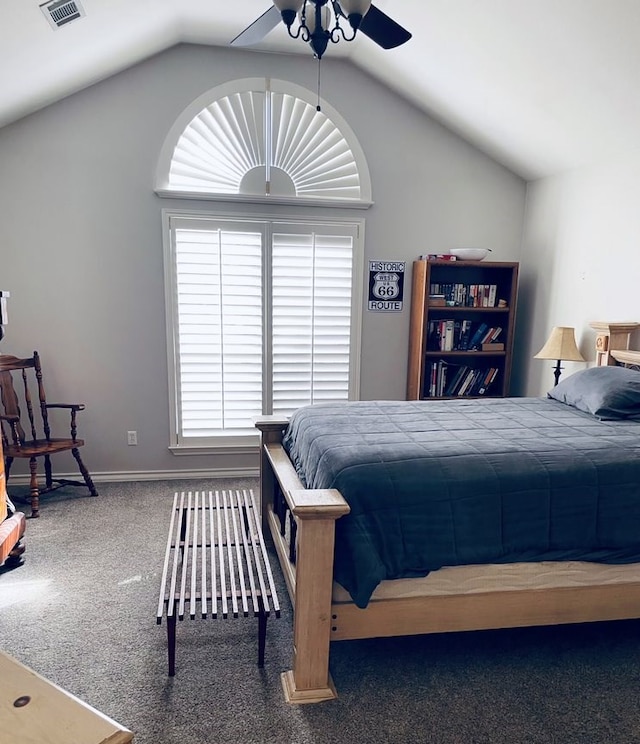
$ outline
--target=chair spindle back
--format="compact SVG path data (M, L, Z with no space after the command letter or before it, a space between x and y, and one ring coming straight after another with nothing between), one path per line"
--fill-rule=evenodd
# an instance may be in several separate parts
M23 359L8 355L0 355L0 397L5 416L13 416L18 418L15 425L20 443L24 444L27 438L22 422L21 399L26 409L32 441L38 439L38 429L31 389L34 384L37 388L38 405L40 412L43 433L46 440L50 441L50 432L43 379L38 352L34 352L33 358ZM13 374L19 372L21 380L21 395L16 389ZM34 370L35 379L31 382L28 373L29 368ZM3 429L3 441L6 439Z

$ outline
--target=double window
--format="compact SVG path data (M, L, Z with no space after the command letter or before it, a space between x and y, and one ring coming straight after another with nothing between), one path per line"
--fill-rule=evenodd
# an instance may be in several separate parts
M262 219L234 219L165 213L168 324L169 328L173 443L177 448L251 445L257 441L252 419L263 414L287 415L300 406L311 403L352 399L358 397L358 357L362 275L362 226L360 221L326 222Z

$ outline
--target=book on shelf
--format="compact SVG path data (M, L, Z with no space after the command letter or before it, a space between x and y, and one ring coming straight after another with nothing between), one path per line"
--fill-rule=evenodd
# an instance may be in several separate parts
M443 395L446 383L446 372L447 364L442 360L431 362L430 371L430 382L428 394L428 397L439 397Z
M466 319L461 322L461 328L459 346L459 351L465 351L469 350L470 341L471 337L472 321L467 319Z
M487 391L492 382L494 381L497 376L498 372L498 368L490 368L487 373L483 382L483 383L478 390L478 395L484 395Z
M489 327L485 333L482 337L479 343L480 347L484 344L489 342L495 331L495 327Z
M500 371L497 367L473 367L466 365L458 365L450 364L441 359L430 363L428 379L429 383L428 388L424 392L425 397L465 397L485 395Z
M428 325L427 342L427 350L432 351L437 351L441 350L441 322L431 320Z
M481 351L504 351L504 344L496 341L496 340L502 331L502 327L492 327L487 331L480 344Z
M467 284L456 282L432 282L429 286L429 295L443 295L447 303L459 307L470 307L475 308L496 307L497 285L493 284Z
M457 261L457 257L451 254L435 253L430 253L426 254L420 254L420 260L427 260L450 261Z
M475 323L468 319L450 318L443 318L435 320L429 320L427 328L427 351L457 352L464 351L499 351L504 350L504 343L500 349L495 340L504 330L500 327L491 327L486 323ZM492 344L491 348L483 348L489 344Z
M430 366L429 385L427 395L429 397L435 397L436 393L437 371L437 362L432 362Z
M437 396L442 397L445 391L449 365L443 360L439 360L438 373Z
M477 395L480 387L481 387L486 376L486 369L483 368L479 368L474 371L474 375L468 390L467 394L471 396Z
M431 362L429 369L429 374L428 378L429 382L428 388L425 392L425 397L444 397L448 388L447 380L449 376L449 368L453 366L448 364L445 360L441 359Z
M489 300L490 289L490 285L484 284L482 287L482 307L490 307Z
M500 352L505 350L505 347L503 343L494 342L482 343L482 351L491 352Z
M476 369L472 367L468 367L460 382L454 395L455 396L464 396L468 395L471 385L473 381Z
M458 365L454 374L449 375L450 379L445 389L444 396L450 396L456 394L457 389L462 379L466 374L469 368L465 365Z
M464 377L463 381L459 387L457 394L459 396L463 396L468 395L468 392L473 382L475 376L476 370L472 368L469 368L468 371Z
M462 365L458 370L454 376L451 385L447 387L446 396L453 397L457 396L467 377L470 367L466 365Z
M455 321L452 319L448 319L443 323L445 324L444 331L444 341L442 347L442 351L452 351L454 347L454 337Z
M478 350L481 346L482 340L488 330L488 325L485 323L480 323L480 324L471 338L468 349L471 350Z
M496 307L496 296L498 289L495 284L489 284L489 307Z

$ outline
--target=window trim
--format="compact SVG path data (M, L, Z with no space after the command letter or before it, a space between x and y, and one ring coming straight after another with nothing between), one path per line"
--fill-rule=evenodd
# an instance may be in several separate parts
M359 399L363 302L364 292L364 234L365 222L363 218L347 219L336 217L322 217L312 218L295 214L275 214L270 212L242 213L195 210L162 209L162 220L167 348L169 415L169 450L176 455L211 454L254 454L259 444L259 433L229 433L215 438L215 442L186 445L178 442L178 387L176 357L177 351L177 299L174 286L174 254L171 220L194 219L206 221L267 222L266 231L267 240L271 240L272 224L287 222L310 225L346 225L355 230L353 250L353 264L351 310L350 369L349 379L350 401ZM264 340L267 345L263 358L264 364L268 364L271 340L271 325L266 323L271 297L270 292L263 299ZM263 255L263 270L266 281L271 284L271 266L266 263L266 251Z

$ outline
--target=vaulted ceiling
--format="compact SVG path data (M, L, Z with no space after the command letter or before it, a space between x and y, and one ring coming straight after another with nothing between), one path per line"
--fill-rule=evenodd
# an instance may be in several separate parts
M413 38L403 46L386 52L366 38L333 46L325 54L343 55L526 179L533 179L595 162L621 158L638 147L640 121L640 0L376 0L375 5L413 33ZM176 44L186 42L224 46L271 5L269 0L79 0L86 15L56 30L49 25L36 0L3 0L0 27L0 127ZM258 48L310 55L308 45L288 38L284 27L277 27Z

